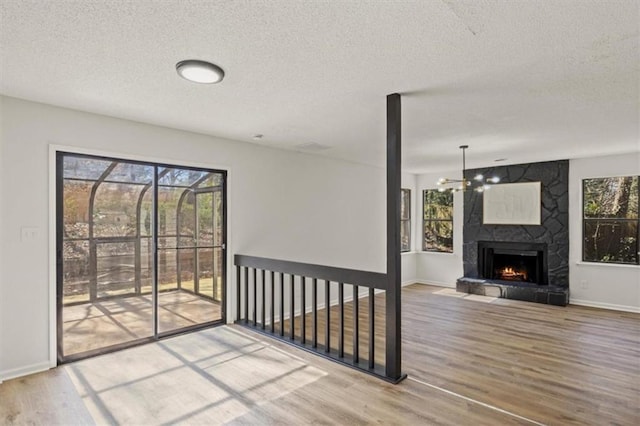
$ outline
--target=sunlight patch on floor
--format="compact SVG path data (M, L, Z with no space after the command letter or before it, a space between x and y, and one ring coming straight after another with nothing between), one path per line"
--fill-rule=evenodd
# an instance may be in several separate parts
M226 327L217 327L110 354L87 359L64 367L96 423L123 424L220 423L232 420L245 414L253 408L283 396L326 376L325 372L243 333Z
M459 292L452 288L445 288L432 293L435 294L444 296L453 297L480 302L489 303L495 302L499 298L486 296L465 293Z

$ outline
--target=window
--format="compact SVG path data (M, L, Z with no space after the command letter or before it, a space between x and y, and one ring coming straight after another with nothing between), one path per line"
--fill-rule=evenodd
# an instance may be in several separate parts
M423 194L423 212L424 228L423 251L429 251L453 253L453 194L451 191L441 192L438 190L425 190Z
M621 177L595 178L583 180L583 261L592 262L635 264L639 264L638 247L639 218L638 209L639 189L638 184L639 176L625 176Z
M410 251L411 247L411 189L401 189L401 252L406 252Z

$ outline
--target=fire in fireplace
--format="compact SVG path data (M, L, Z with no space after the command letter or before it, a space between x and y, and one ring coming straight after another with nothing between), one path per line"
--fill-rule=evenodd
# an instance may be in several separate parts
M515 269L510 266L499 269L496 275L498 279L506 280L523 281L528 281L528 274L526 269Z
M478 243L478 269L482 278L498 280L525 282L540 284L547 284L547 249L545 243L496 242L482 241Z

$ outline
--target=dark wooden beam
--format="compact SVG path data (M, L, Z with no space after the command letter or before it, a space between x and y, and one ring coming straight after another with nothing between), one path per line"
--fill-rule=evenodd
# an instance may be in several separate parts
M379 289L385 289L387 284L387 279L386 275L381 273L364 271L296 262L257 257L253 256L241 255L236 254L234 257L234 264L238 266L246 266L289 274L315 278L318 279L346 283Z
M387 161L386 165L387 175L387 268L386 308L386 377L397 380L402 380L401 365L401 254L400 224L401 220L400 208L401 190L401 96L396 93L387 96Z

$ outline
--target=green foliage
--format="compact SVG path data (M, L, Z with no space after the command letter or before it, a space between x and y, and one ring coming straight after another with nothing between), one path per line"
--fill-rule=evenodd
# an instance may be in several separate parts
M583 258L587 261L600 262L638 264L638 200L639 196L638 181L638 176L627 176L625 177L616 177L587 179L583 180L583 206L584 228Z
M637 219L638 215L638 176L586 179L583 182L584 218L622 218Z
M424 225L424 233L423 250L430 251L449 252L453 252L453 195L450 191L442 192L435 190L424 190L424 209L423 213Z

